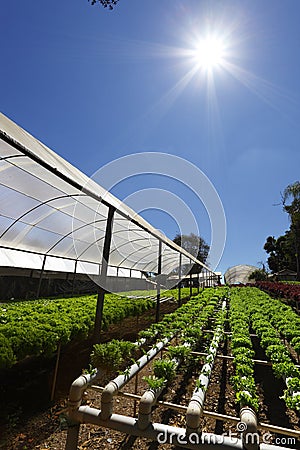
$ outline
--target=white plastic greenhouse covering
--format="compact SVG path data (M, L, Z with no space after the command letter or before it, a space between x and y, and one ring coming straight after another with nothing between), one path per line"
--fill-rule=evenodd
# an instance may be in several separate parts
M251 273L255 270L257 270L257 267L250 265L238 265L230 268L224 273L224 279L226 283L231 284L245 283L249 282L249 277Z
M204 266L201 262L163 235L146 221L123 203L5 116L0 113L0 161L1 167L0 190L0 266L4 266L72 272L83 272L95 275L99 273L103 250L103 245L109 208L115 207L109 261L109 266L131 269L135 271L158 272L158 261L159 241L162 242L162 259L161 274L168 274L179 265L179 251L182 255L182 265L189 264L193 261Z

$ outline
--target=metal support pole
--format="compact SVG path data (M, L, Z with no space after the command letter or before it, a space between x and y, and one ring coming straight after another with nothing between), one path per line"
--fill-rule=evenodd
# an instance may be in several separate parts
M182 255L180 252L179 256L179 260L178 277L178 306L181 306L182 302L181 301L181 286L182 268Z
M190 260L191 267L189 276L190 292L190 298L192 295L192 272L191 274L192 268L192 261Z
M74 295L75 279L76 278L77 266L78 260L76 260L75 263L74 271L73 276L72 285L72 289L71 294Z
M159 240L158 257L158 265L157 284L157 293L156 312L156 322L159 322L160 318L160 278L161 274L162 256L162 244L161 240Z
M103 286L105 286L105 281L107 273L109 256L110 252L111 239L112 235L113 219L115 211L114 207L110 206L109 209L107 218L105 235L103 249L101 268L99 280L100 284L97 301L95 321L93 341L95 343L100 343L100 336L102 321L103 312L104 298L106 290Z
M135 379L135 385L134 394L137 395L138 387L138 375L139 375L137 372ZM134 402L133 417L136 417L137 405L137 401L135 400Z
M39 298L40 294L42 279L44 271L45 266L46 258L47 255L44 255L41 271L39 281L36 297Z

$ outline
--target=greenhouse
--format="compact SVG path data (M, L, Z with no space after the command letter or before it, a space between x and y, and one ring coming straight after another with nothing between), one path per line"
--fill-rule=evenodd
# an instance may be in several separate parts
M105 291L123 291L143 288L156 290L157 302L156 318L159 319L160 293L167 283L168 275L178 273L172 287L179 285L182 277L186 275L195 264L200 268L203 285L208 277L210 284L217 283L219 278L205 265L165 236L123 203L2 114L0 118L1 138L1 169L0 266L18 269L31 269L31 278L37 277L36 292L29 291L36 299L40 296L43 281L53 273L73 274L73 282L77 275L87 275L98 288L98 304L95 328L95 335L100 333ZM149 273L156 275L153 280L147 281L144 276ZM130 285L123 280L127 278L131 280ZM28 281L22 277L22 283Z
M249 281L249 277L253 271L257 270L257 267L249 265L235 265L237 266L230 267L224 274L224 279L226 283L231 284L246 283Z
M105 274L112 275L123 274L127 271L129 276L138 277L142 271L160 274L169 274L180 266L188 268L195 264L203 267L204 271L213 272L192 255L167 238L127 206L2 114L0 118L1 139L1 241L0 266L34 269L42 272L53 271L90 274L96 280ZM103 259L109 262L109 267L104 267Z
M54 363L51 395L51 402L55 397L57 375L66 368L60 361L68 345L81 345L85 341L92 351L88 359L93 367L72 381L66 406L59 414L66 414L68 427L64 431L63 444L67 450L77 450L83 424L89 424L93 433L105 436L107 432L126 434L129 446L131 441L143 446L147 440L193 449L216 448L258 450L273 450L277 441L265 442L264 437L271 433L295 448L300 432L294 424L299 410L299 366L294 358L299 358L299 317L291 307L271 298L256 287L219 286L221 273L215 272L153 227L131 209L6 117L1 114L1 235L0 258L1 274L37 280L32 299L1 303L0 366L5 370L21 367L30 357L39 362L49 358ZM92 282L94 295L60 298L41 299L43 281L59 276L84 284L87 276ZM266 422L264 411L259 405L269 401L257 387L257 379L268 390L267 378L276 383L275 377L282 379L276 392L272 392L272 403L285 402L293 427L279 425L278 420ZM235 266L227 270L225 280L230 284L245 283L254 266ZM109 294L109 281L119 279L118 294ZM235 439L220 430L230 430L230 424L240 433ZM219 401L212 409L208 406L217 393ZM167 411L171 421L166 423L164 411L156 418L159 410ZM104 448L107 441L101 436L98 448ZM173 393L183 389L187 393L174 398ZM80 357L72 352L71 365ZM142 288L141 282L147 287L143 290L131 290L134 286ZM227 395L233 400L227 406L224 401ZM279 331L285 337L284 343L278 338ZM279 353L273 353L274 342ZM164 391L169 395L160 400Z

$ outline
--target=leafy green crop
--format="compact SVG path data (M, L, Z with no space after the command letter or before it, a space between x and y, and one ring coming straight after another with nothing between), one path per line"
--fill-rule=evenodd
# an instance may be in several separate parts
M187 361L190 356L191 350L191 348L187 346L183 345L178 345L180 346L169 346L168 349L169 355L171 359L175 358L176 359L184 361Z
M144 376L143 379L143 380L147 382L148 385L151 390L156 391L160 389L165 386L166 382L167 381L163 378L158 378L155 376L151 376L152 375L148 376Z
M197 345L203 328L214 317L217 324L223 324L225 319L224 312L217 308L223 293L222 289L209 288L197 296L191 298L188 303L184 304L174 312L165 316L162 321L156 324L152 324L148 329L139 333L139 340L138 344L142 352L145 352L144 345L146 339L146 344L152 343L154 349L158 342L167 337L174 337L176 334L181 344L168 347L168 356L163 359L157 360L153 363L154 376L143 378L147 381L150 388L155 390L160 388L175 376L178 365L184 360L187 360L191 352L192 347ZM120 343L114 342L104 345L96 345L91 356L92 363L98 367L105 362L115 368L114 361L120 363L124 359L120 357L119 350ZM190 330L197 330L196 334L192 339ZM124 373L131 371L128 366Z
M233 288L232 291L244 306L245 311L249 315L252 326L260 339L260 344L271 362L274 375L278 378L282 378L286 380L287 386L283 397L287 406L300 410L300 389L297 391L293 390L300 382L300 371L295 365L288 349L283 341L283 337L290 341L295 350L299 350L300 336L300 319L289 306L283 304L280 300L272 299L265 293L254 287L246 287L242 288Z
M0 334L0 369L8 368L12 366L16 361L16 358L13 352L13 350L8 339L2 334Z
M258 399L254 377L254 364L252 359L254 356L254 352L252 348L252 343L250 335L249 326L250 317L244 302L239 295L239 291L232 289L230 295L230 300L229 321L232 333L231 346L231 350L234 357L235 374L232 378L232 382L236 393L236 400L240 405L242 407L247 406L253 408L254 410L258 410Z
M177 365L175 361L168 359L158 359L160 360L156 360L153 364L153 368L155 377L163 379L169 381L173 379L176 373L176 367Z
M111 340L110 342L101 344L95 344L91 356L91 362L93 367L100 368L105 368L111 370L115 370L119 369L124 360L130 356L131 352L137 348L137 345L129 341L115 340Z
M73 298L57 299L46 299L19 301L0 304L0 367L8 367L28 356L51 356L57 350L58 342L64 345L71 341L85 339L92 333L94 325L97 297L93 295ZM103 329L107 329L111 324L122 321L125 317L138 315L155 305L152 299L135 299L123 298L114 294L106 294L103 312Z

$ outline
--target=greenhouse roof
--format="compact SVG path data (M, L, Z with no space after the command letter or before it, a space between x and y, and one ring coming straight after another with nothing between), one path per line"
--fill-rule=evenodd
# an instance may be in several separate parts
M179 265L179 252L182 256L182 264L197 263L210 270L194 257L161 233L130 208L5 116L0 113L0 155L1 171L0 194L1 203L0 218L0 266L24 267L33 269L58 270L69 272L78 271L94 274L99 273L99 265L102 259L104 238L109 211L113 211L113 225L109 261L110 266L120 267L149 272L158 272L158 261L159 241L162 247L161 273L168 274Z
M257 270L257 267L250 265L235 265L237 266L230 267L224 274L224 276L225 282L229 284L246 283L249 281L249 276L253 271Z

